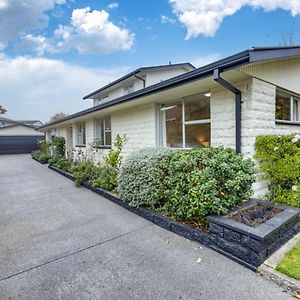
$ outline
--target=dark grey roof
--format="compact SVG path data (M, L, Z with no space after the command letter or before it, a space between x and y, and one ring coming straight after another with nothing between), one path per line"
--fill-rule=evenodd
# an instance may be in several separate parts
M23 123L16 122L15 124L7 126L1 127L0 126L0 130L1 130L14 127L21 126L30 128L34 129L38 129L37 128L36 126L27 125Z
M144 71L150 71L162 69L170 69L183 67L187 67L193 69L197 69L190 63L181 63L177 64L172 64L155 66L147 67L142 67L135 70L129 73L106 85L83 97L83 99L88 99L93 96L99 93L100 92L105 90L122 81L140 73Z
M300 56L300 46L293 46L289 47L254 47L248 50L236 54L199 68L156 84L147 87L129 94L104 103L100 105L78 112L58 121L52 122L39 127L39 129L57 124L80 116L107 108L125 102L133 100L139 97L144 96L196 80L207 77L212 76L215 69L219 69L222 72L245 65L246 64L262 61L281 58L282 59L296 56Z

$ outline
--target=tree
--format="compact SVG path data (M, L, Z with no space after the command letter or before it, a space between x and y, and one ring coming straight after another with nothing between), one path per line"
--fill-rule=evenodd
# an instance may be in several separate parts
M62 112L58 112L60 113L55 113L54 115L50 117L50 121L48 122L53 122L58 121L62 119L63 119L68 116L68 115Z
M1 104L0 107L0 115L5 114L7 111Z

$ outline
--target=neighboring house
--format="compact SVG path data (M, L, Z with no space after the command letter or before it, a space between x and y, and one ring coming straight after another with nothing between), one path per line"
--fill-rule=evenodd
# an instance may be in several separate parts
M32 151L37 149L37 141L43 138L44 134L35 130L37 127L42 125L41 121L33 120L21 121L17 121L2 117L0 117L0 154L10 154L29 153Z
M173 65L139 69L84 97L95 101L93 107L69 116L62 120L41 126L39 130L46 133L46 138L50 139L51 134L65 137L68 151L79 149L90 155L91 143L96 139L100 139L103 148L97 153L99 159L108 151L116 134L126 134L129 139L124 149L124 156L139 148L164 146L162 147L187 148L193 147L220 146L231 147L242 153L247 157L253 157L255 150L255 140L258 135L273 134L300 133L300 46L293 47L252 48L195 70L188 64ZM253 187L256 197L265 194L267 186L265 182L259 181Z

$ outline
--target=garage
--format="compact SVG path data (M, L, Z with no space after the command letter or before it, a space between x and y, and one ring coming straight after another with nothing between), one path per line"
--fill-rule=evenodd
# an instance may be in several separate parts
M36 126L22 123L19 121L15 121L1 117L0 120L0 155L7 154L17 154L30 153L38 148L37 141L44 139L44 134L36 131Z
M0 136L0 155L3 154L17 154L30 153L33 151L38 149L37 142L42 139L44 138L40 136Z

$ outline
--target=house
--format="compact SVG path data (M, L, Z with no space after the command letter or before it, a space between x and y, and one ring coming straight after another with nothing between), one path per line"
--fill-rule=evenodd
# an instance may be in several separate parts
M39 130L46 133L46 138L50 139L51 134L66 137L67 151L77 150L84 151L87 156L92 155L91 143L96 139L100 139L102 146L95 159L100 159L108 151L116 134L127 134L128 141L124 149L124 156L139 148L160 146L178 148L217 146L230 147L252 159L255 151L255 142L257 135L299 133L300 123L300 45L289 47L274 47L252 48L197 69L188 64L170 65L139 69L89 94L83 98L93 100L93 107L69 116L62 120L41 126ZM256 196L263 195L267 190L267 183L259 180L253 187Z
M29 153L38 148L37 141L44 138L44 133L36 131L36 128L42 125L41 121L35 120L28 120L18 121L2 117L0 117L0 154L12 154Z

